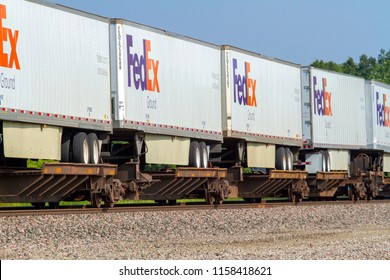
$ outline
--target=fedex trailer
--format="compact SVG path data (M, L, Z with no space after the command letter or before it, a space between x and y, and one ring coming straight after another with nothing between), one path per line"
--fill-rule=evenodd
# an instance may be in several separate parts
M250 167L289 170L293 169L293 151L296 153L302 144L301 112L300 71L299 65L277 60L229 46L222 46L222 71L223 75L222 98L222 119L224 135L228 143L238 147L233 149L239 151L236 157Z
M372 105L367 99L365 79L353 76L309 67L302 67L302 115L303 137L304 143L300 158L312 179L308 184L313 187L312 196L318 196L335 197L343 185L348 187L349 195L362 198L376 196L383 180L383 173L381 169L381 164L383 157L383 151L369 148L368 142L373 139L372 133L369 128L372 124ZM371 118L370 126L366 126L367 116Z
M21 165L25 164L25 159L32 158L71 161L83 163L99 163L99 140L112 131L110 100L108 93L110 89L109 28L108 19L46 2L30 0L3 0L0 5L1 37L1 59L0 116L1 138L0 159L2 165L17 163Z
M115 135L113 140L120 140L128 147L116 145L117 149L111 151L112 155L125 156L122 151L127 150L127 155L137 158L147 164L190 165L196 167L207 167L210 147L214 144L222 142L222 131L220 117L221 113L220 60L220 48L214 45L158 29L119 19L112 19L111 24L111 45L112 57L117 58L112 60L112 101Z

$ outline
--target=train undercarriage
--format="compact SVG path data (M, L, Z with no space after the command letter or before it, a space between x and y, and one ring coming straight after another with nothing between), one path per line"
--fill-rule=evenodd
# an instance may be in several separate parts
M305 199L335 199L339 196L345 196L352 200L368 200L386 195L386 191L390 194L390 179L385 178L385 173L370 163L370 158L366 156L358 156L351 163L350 174L344 171L320 172L316 174L309 174L305 171L299 170L270 170L268 174L256 173L244 173L241 166L226 168L213 167L209 168L201 168L181 167L153 172L145 172L140 170L140 165L137 161L125 163L119 167L115 164L103 164L49 163L45 164L42 169L12 168L0 168L0 202L29 202L37 208L43 208L47 202L52 207L58 206L59 201L73 200L90 200L92 207L113 207L119 200L153 200L162 205L169 204L176 204L177 199L194 198L204 199L209 204L221 204L226 198L241 198L249 202L261 202L264 197L272 198L281 197L297 203Z
M227 198L241 198L250 202L260 202L263 197L287 197L289 201L299 202L310 196L307 173L303 171L272 171L268 174L244 174L242 168L238 166L231 168L179 168L172 170L144 173L139 170L139 164L130 162L119 167L111 164L88 165L71 163L46 163L42 169L16 169L10 168L2 169L0 173L0 202L29 202L37 208L42 208L47 203L54 207L61 201L89 200L93 207L112 207L120 200L154 200L162 205L176 203L177 199L190 198L200 198L211 204L220 204Z

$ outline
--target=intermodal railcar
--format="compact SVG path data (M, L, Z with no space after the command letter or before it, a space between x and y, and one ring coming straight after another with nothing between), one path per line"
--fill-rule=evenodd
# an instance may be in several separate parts
M387 102L390 89L388 85L348 75L307 67L258 54L232 46L220 46L126 20L103 17L55 4L34 0L1 0L0 5L0 66L1 70L0 115L0 201L12 202L27 201L40 208L47 202L55 206L60 200L87 199L96 207L111 207L120 199L152 199L162 204L189 197L202 197L208 202L221 202L228 197L240 197L250 201L259 201L264 197L284 196L294 201L310 198L335 198L342 194L354 199L370 199L380 195L387 185L386 173L390 171L390 124ZM27 168L28 159L43 159L51 161L39 169Z

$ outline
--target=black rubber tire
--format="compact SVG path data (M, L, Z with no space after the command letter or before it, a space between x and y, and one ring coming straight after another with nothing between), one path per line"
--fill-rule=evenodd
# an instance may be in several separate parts
M62 137L61 152L61 162L71 162L71 143L72 135L68 134L69 133L64 133Z
M100 155L98 139L95 133L91 133L87 135L87 140L89 152L89 163L94 164L98 164L100 160ZM97 147L97 151L96 149Z
M82 132L80 132L75 135L74 135L73 139L72 148L73 162L77 163L81 163L88 164L89 162L89 153L86 133ZM88 150L86 152L85 148L86 149Z
M200 152L199 143L196 141L192 141L190 145L189 163L189 166L197 168L200 168L201 165L200 160Z
M207 146L205 142L200 142L199 145L200 156L201 168L207 168L208 166L208 160Z

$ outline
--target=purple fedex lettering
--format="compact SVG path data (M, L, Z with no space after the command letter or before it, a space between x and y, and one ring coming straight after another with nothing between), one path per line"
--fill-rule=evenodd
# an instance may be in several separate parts
M322 84L323 90L317 89L317 77L313 76L314 106L314 113L321 116L332 116L332 112L331 101L332 94L327 90L327 79L325 78L322 79Z
M240 74L236 74L237 66L237 59L233 59L233 65L234 87L234 102L237 103L237 99L240 105L257 107L256 92L256 81L249 77L250 71L250 63L245 62L245 75L241 76Z
M130 51L133 46L133 38L130 34L126 36L127 44L128 72L128 87L132 87L132 81L134 81L134 85L137 91L140 87L143 92L144 90L151 91L160 92L158 80L158 73L159 61L149 58L149 54L151 51L151 42L148 40L143 40L143 54L139 55Z
M377 125L382 126L384 126L384 104L381 104L379 98L379 92L376 92L376 102L377 120Z
M324 115L323 96L323 91L319 90L321 89L316 89L317 83L317 77L314 76L313 78L314 94L314 113L318 115Z
M379 126L386 127L390 127L390 107L388 106L386 106L387 96L388 95L384 94L382 96L383 100L381 104L380 99L380 93L378 92L376 92L376 101L377 121L377 125Z
M237 60L235 59L233 59L233 66L234 86L234 103L237 103L237 98L240 105L244 104L245 105L247 101L246 100L246 95L244 91L244 89L246 85L246 78L244 75L242 78L240 74L236 74L237 66Z

